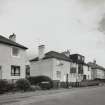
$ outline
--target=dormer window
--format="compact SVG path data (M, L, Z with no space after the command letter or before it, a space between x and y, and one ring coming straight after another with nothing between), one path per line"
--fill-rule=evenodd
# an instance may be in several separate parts
M15 47L12 47L12 56L19 56L19 48Z
M84 57L82 57L82 61L84 61Z
M78 56L78 60L81 60L81 58L82 57Z

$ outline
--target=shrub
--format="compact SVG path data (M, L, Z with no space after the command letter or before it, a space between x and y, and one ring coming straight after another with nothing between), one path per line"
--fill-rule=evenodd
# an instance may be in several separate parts
M60 87L60 81L58 80L53 80L53 88L55 88L55 89Z
M20 79L16 81L16 87L18 90L27 91L29 90L31 86L29 81L25 79Z
M8 83L6 80L0 80L0 94L2 94L6 92L7 91L7 87Z
M99 81L93 80L88 80L86 81L82 81L80 86L82 87L91 86L95 86L99 85Z
M38 76L34 77L29 77L28 80L30 81L31 85L38 85L43 89L49 89L53 87L53 82L49 77L45 76Z
M7 91L9 92L17 90L16 89L16 87L14 83L8 83L7 86Z

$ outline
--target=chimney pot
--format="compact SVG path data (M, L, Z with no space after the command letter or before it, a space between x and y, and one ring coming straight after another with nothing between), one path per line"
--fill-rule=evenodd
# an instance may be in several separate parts
M64 52L63 53L68 57L70 57L70 51L68 50Z
M96 60L94 58L93 63L96 64Z
M43 59L44 57L45 45L40 45L38 46L39 56L39 60Z
M13 32L13 34L9 36L9 39L12 41L16 42L16 36Z

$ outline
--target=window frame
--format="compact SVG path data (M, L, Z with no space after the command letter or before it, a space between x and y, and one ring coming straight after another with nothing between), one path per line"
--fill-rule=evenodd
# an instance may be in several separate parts
M16 66L16 65L11 65L11 76L20 76L20 70L21 69L20 66ZM18 70L18 73L17 73L17 70ZM17 69L18 68L18 69Z
M11 55L14 57L19 57L20 55L19 56L20 51L18 47L12 46L11 51ZM13 49L15 49L13 48L18 49L18 54L16 55L13 54Z

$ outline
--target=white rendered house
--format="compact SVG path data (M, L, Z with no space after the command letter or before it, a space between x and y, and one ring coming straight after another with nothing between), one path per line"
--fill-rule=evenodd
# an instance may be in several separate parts
M26 52L27 48L22 45L21 45L17 43L16 42L16 35L14 34L12 35L10 35L9 39L4 37L0 35L0 79L5 79L14 81L21 78L25 78L26 76L27 65L29 65L29 61L28 61Z
M83 79L91 79L91 74L90 72L92 71L87 71L88 69L88 65L84 63L84 58L82 55L82 63L80 59L79 63L76 58L76 60L74 60L75 56L78 58L78 54L74 55L71 55L70 57L70 52L68 51L61 53L53 51L49 51L51 52L44 53L45 47L46 46L42 45L38 47L39 55L39 56L31 60L30 61L30 68L31 66L30 72L30 76L37 76L44 75L49 77L53 80L56 80L62 82L81 82ZM86 76L84 75L88 75L90 77L88 78L83 78ZM89 74L85 74L87 73L83 71L86 70L88 73ZM79 54L79 56L81 60L81 56Z

